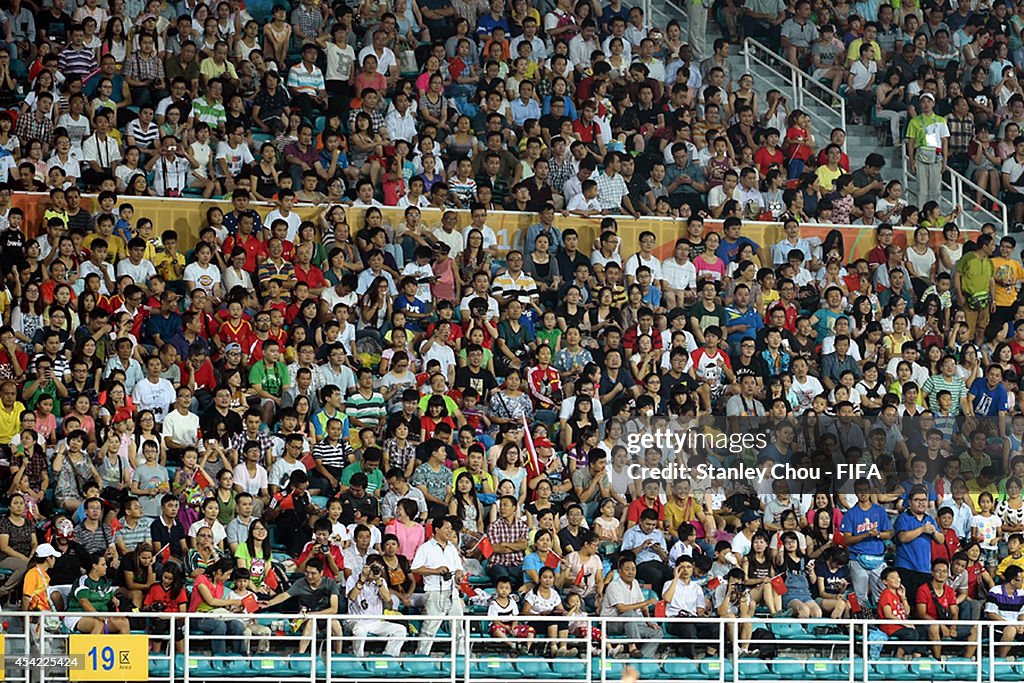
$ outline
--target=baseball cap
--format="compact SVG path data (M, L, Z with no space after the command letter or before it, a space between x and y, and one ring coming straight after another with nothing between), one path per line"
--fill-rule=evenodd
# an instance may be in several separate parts
M760 515L756 512L752 510L748 510L742 514L741 520L743 524L748 524L760 518Z
M58 558L63 554L58 551L49 543L44 543L39 545L38 545L35 551L35 557L43 559L51 557Z
M932 100L934 103L935 99L935 97L932 93L925 91L927 92L922 92L920 96L921 99L928 98Z
M534 443L535 447L540 447L553 448L554 444L546 437L536 439Z
M242 350L240 344L236 342L232 342L227 344L225 348L225 353L229 353L233 351L237 351L241 352Z

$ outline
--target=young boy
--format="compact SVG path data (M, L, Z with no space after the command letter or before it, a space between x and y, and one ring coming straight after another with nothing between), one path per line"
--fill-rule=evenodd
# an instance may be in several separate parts
M411 276L404 276L401 281L400 288L401 292L394 302L394 310L405 314L407 320L405 328L417 335L421 334L425 331L424 323L430 312L430 307L428 303L418 298L417 294L420 286L416 278Z
M597 198L598 192L598 187L596 181L588 179L583 181L581 186L582 192L572 198L566 206L565 216L574 215L590 218L589 217L601 214L601 205Z
M518 603L511 598L512 588L510 578L502 577L495 582L495 595L488 606L488 617L491 621L490 630L491 637L504 640L511 638L524 641L512 644L512 648L523 653L528 653L532 645L532 640L535 636L535 629L529 625L518 621L519 612Z
M121 204L118 208L118 218L115 224L114 232L126 242L134 236L131 225L134 213L134 208L132 204L126 202Z

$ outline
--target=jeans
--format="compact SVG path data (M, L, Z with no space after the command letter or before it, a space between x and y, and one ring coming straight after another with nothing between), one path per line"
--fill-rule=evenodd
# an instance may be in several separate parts
M212 636L210 640L212 655L223 655L229 648L233 653L244 654L246 649L244 639L225 641L223 636L240 636L244 634L244 625L242 621L235 619L226 620L222 619L205 618L194 621L192 625L193 630L203 635Z
M512 566L496 565L490 562L486 568L486 572L496 584L499 579L505 578L509 579L514 588L522 584L522 569Z

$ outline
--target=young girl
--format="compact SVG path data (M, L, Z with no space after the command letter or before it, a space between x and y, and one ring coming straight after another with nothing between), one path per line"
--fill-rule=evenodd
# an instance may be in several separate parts
M980 512L975 514L971 521L972 537L979 545L981 551L980 560L984 567L992 574L998 563L998 547L1002 534L1001 519L994 512L994 500L992 494L984 490L978 497Z
M503 640L513 638L519 642L512 644L513 651L517 650L525 654L530 652L536 632L533 626L518 621L519 611L518 602L511 598L512 588L510 580L505 577L497 579L495 587L495 593L488 608L488 616L491 620L489 632L491 637Z
M562 604L561 598L558 591L554 589L555 573L552 568L544 566L538 573L539 583L525 595L523 615L552 616L564 616L566 611ZM548 647L551 657L575 657L579 652L577 648L566 648L566 640L569 633L568 622L537 622L532 625L535 630L545 633L549 640Z
M448 412L444 397L434 395L428 400L426 414L422 416L420 420L421 426L421 443L433 437L438 425L442 423L446 423L452 428L453 433L457 429L456 424Z
M600 539L600 554L605 555L618 552L621 542L620 520L616 516L616 503L612 498L607 498L601 502L600 511L600 516L594 520L594 529Z
M602 630L598 627L590 627L588 620L588 614L584 607L584 603L580 593L570 592L565 598L566 614L570 618L569 627L570 637L583 640L588 638L592 641L594 649L599 650L602 639Z
M799 619L818 618L822 616L821 607L814 601L810 591L810 583L817 583L817 577L814 571L815 561L807 559L800 548L797 533L790 530L782 533L783 551L776 556L776 566L785 578L786 593L782 597L782 607L792 611L793 617Z

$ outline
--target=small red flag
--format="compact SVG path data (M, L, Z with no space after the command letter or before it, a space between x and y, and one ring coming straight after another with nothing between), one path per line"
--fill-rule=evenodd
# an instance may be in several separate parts
M842 532L838 530L836 530L833 535L832 541L834 545L841 546L845 545Z
M303 456L300 462L306 469L308 473L314 470L316 466L316 461L311 452L303 455Z
M857 597L856 593L850 593L847 595L847 599L850 605L851 613L856 614L861 612L861 606Z
M277 590L279 586L278 578L274 569L272 566L268 566L263 581L264 585L265 585L272 590Z
M532 436L525 414L522 417L525 445L527 458L525 463L528 478L534 478L540 475L540 469Z
M201 489L207 489L213 486L214 482L213 481L203 468L198 468L191 478L199 485Z
M784 595L788 590L788 589L785 583L785 576L780 574L776 576L771 580L771 584L773 588L778 595Z
M256 597L253 593L249 593L246 597L242 599L242 604L247 613L252 613L258 611L259 607L258 599Z
M574 581L574 586L582 586L584 582L585 576L585 567L581 567Z
M460 592L468 598L472 598L476 593L475 589L469 584L468 580L464 580L458 587Z
M655 603L653 615L656 618L665 618L667 610L667 605L666 601L662 600Z
M561 559L557 554L552 551L549 551L546 558L544 562L544 566L554 569L558 569Z
M165 544L158 552L156 555L159 560L163 563L169 561L171 557L171 548L170 544Z
M494 553L493 545L487 536L483 536L478 543L478 546L482 555L485 559L489 559Z
M716 577L714 577L707 581L707 588L710 590L715 590L721 585L721 581Z

